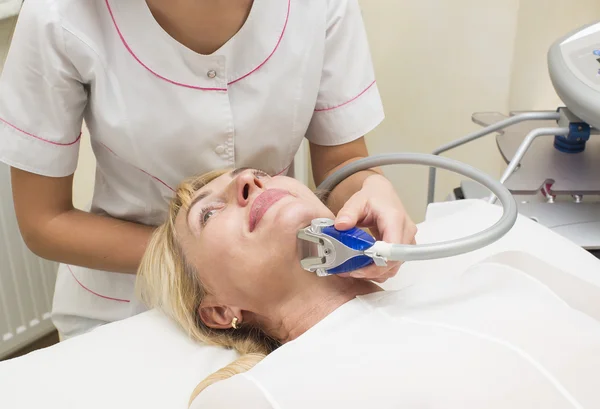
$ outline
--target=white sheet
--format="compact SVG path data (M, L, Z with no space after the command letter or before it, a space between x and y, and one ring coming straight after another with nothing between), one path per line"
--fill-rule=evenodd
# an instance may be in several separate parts
M219 348L203 346L192 343L172 322L156 311L150 311L137 316L102 327L44 350L37 351L23 357L0 363L0 408L5 409L130 409L134 408L147 409L186 408L190 394L199 381L236 358L236 353Z
M544 285L530 276L532 271L543 273L553 270L568 281L571 277L529 255L524 256L531 262L525 270L514 267L509 256L506 264L498 260L478 263L456 277L419 284L402 290L381 292L360 297L342 306L301 337L279 349L248 372L219 383L203 392L194 401L190 409L226 409L240 407L259 409L329 409L333 407L348 409L416 407L455 409L597 408L600 404L598 392L600 385L597 369L600 365L600 322L571 308ZM600 297L600 288L586 285L586 293L595 290L596 304Z
M90 333L17 359L0 363L0 408L55 409L83 408L92 409L122 409L141 408L145 409L186 408L191 391L206 376L234 359L236 354L230 351L194 344L172 323L154 310L135 317L102 327ZM458 274L470 266L491 256L504 257L511 251L524 251L572 275L577 279L565 287L559 283L553 283L574 299L579 299L578 285L594 284L600 288L600 261L561 237L526 219L520 219L511 233L494 245L472 253L442 260L406 263L396 278L386 284L386 288L402 288L420 280L429 280L447 274ZM462 201L431 205L425 222L419 226L418 242L425 243L459 237L478 231L485 225L490 225L499 218L501 209L478 201ZM597 309L600 304L600 299L584 300L584 308ZM513 255L509 256L521 263L527 263L527 258Z
M491 245L479 250L458 256L436 260L408 262L401 268L398 275L383 286L387 289L403 288L420 280L436 279L439 275L456 274L460 273L470 266L498 253L512 251L525 252L577 277L586 282L600 287L600 261L588 252L574 245L570 241L539 224L523 216L519 216L517 223L507 235ZM436 203L429 206L426 216L426 221L420 225L417 237L417 243L431 243L455 239L476 233L487 227L492 226L501 216L503 208L478 200L463 200L450 202Z

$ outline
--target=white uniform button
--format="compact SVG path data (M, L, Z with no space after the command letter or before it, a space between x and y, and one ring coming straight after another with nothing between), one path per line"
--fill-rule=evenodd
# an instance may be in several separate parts
M215 70L211 70L207 72L207 76L212 79L216 77L217 75L216 71Z
M218 154L222 154L226 151L226 147L222 145L220 145L216 147L215 152Z

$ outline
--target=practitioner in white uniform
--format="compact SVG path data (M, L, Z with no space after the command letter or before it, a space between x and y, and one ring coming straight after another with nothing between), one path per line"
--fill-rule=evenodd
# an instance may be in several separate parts
M357 0L96 0L26 0L23 6L0 82L0 160L11 167L15 207L22 234L30 249L42 257L60 262L53 307L53 320L63 337L71 337L108 322L126 318L145 309L134 296L134 275L153 228L164 221L175 187L185 177L227 167L253 166L271 174L291 174L290 167L304 137L310 142L313 172L317 184L338 167L368 155L363 137L381 122L384 115ZM388 180L376 170L357 174L334 190L328 205L338 217L338 227L369 226L388 241L412 243L417 231ZM72 204L72 180L77 165L82 121L86 121L97 163L94 197L87 211L75 210ZM398 264L385 268L372 267L356 274L382 281L396 273Z
M191 396L192 409L241 407L255 409L324 408L528 408L600 408L600 323L569 305L525 272L500 264L484 263L470 269L460 277L385 293L374 283L331 276L323 279L301 269L296 232L317 217L333 217L330 211L308 188L285 176L271 177L250 169L231 172L215 173L184 183L178 191L167 222L157 230L142 261L139 277L141 290L148 305L163 310L197 340L237 349L243 356L238 361L200 383Z

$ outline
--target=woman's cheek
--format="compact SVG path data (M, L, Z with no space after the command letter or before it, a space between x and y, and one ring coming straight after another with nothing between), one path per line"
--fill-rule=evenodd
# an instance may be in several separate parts
M208 223L204 230L203 235L207 242L209 252L210 251L220 252L227 250L232 245L239 241L240 231L243 227L233 219L232 215L225 213L220 214Z
M298 229L303 228L310 224L310 222L314 216L315 212L314 206L311 206L305 202L295 201L297 202L285 206L278 214L274 221L277 230L281 231L287 234L291 233L295 235Z

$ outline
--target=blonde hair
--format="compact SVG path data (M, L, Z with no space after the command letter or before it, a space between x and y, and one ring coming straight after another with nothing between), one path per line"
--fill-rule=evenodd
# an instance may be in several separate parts
M147 247L138 270L137 281L137 292L148 307L159 309L173 320L193 339L206 344L215 345L237 350L242 356L238 360L210 376L198 385L193 394L190 402L204 389L218 381L248 370L280 345L277 341L269 337L259 328L243 325L236 329L217 330L207 327L200 318L199 307L206 294L206 289L202 284L195 268L188 262L178 242L175 227L175 221L180 211L187 211L195 193L202 187L229 171L222 170L208 173L202 176L187 179L178 186L175 196L170 204L167 220L155 230Z
M195 398L204 390L210 386L220 381L225 380L237 374L245 372L251 369L267 355L261 354L247 354L242 356L233 362L209 376L198 385L191 394L188 405L191 405Z

